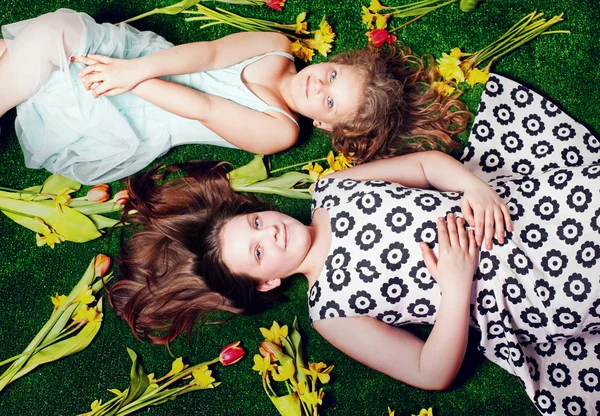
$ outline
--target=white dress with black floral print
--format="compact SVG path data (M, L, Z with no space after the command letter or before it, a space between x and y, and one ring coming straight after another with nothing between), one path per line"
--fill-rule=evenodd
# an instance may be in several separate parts
M518 83L494 74L488 81L462 161L469 170L490 184L509 206L514 230L500 246L495 239L493 250L481 249L471 295L471 325L483 332L479 349L491 360L519 378L541 413L547 415L600 415L600 162L600 142L583 126L572 120L552 103ZM426 269L418 243L424 241L435 250L437 243L436 219L450 212L460 213L460 193L413 189L383 181L361 181L324 178L315 185L312 207L328 209L333 239L325 266L317 281L309 290L310 320L338 317L369 316L395 326L411 323L434 324L441 299L440 288Z

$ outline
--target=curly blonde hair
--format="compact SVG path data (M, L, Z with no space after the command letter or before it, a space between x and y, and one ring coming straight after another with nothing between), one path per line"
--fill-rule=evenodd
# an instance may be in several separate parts
M466 129L469 120L472 115L465 104L457 99L459 95L445 96L434 90L434 82L439 78L431 54L420 57L413 54L409 47L402 46L385 50L371 46L364 49L339 54L331 60L336 63L353 66L364 76L364 90L363 101L353 117L335 124L332 129L332 142L335 149L347 155L352 155L353 162L360 163L374 159L380 159L423 150L449 150L461 148L462 144L451 137Z

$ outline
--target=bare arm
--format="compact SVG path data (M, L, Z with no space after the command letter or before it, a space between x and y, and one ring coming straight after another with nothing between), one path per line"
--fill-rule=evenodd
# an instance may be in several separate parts
M298 131L296 124L281 113L268 114L259 112L222 98L203 93L179 84L157 79L152 79L143 82L134 88L131 92L165 110L185 118L197 120L232 144L244 150L261 154L272 154L291 147L297 139Z
M442 191L459 191L465 193L461 202L462 213L471 226L475 227L477 244L481 245L485 242L488 249L492 249L492 237L496 237L501 244L504 240L504 226L508 231L512 231L512 224L508 209L499 196L483 181L468 170L458 161L449 155L438 151L424 151L382 160L365 163L349 169L333 173L329 177L342 177L359 180L370 180L375 179L396 182L408 187L421 188L435 188Z
M429 390L439 390L447 388L453 381L461 366L467 345L468 333L470 289L473 275L476 265L477 251L472 231L466 232L462 220L455 220L454 215L449 215L447 228L442 218L438 223L440 253L437 260L427 245L422 245L424 260L431 273L442 289L442 298L435 325L426 342L404 330L393 327L369 317L337 318L316 321L313 326L325 338L344 353L368 366L414 386Z

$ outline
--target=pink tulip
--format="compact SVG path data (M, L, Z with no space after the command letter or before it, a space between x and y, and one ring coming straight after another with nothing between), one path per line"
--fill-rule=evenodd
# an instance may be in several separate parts
M265 357L269 356L271 362L275 362L282 353L282 351L280 347L268 341L263 341L260 346L259 349L261 356Z
M92 187L88 192L86 197L88 201L95 202L104 202L108 201L109 197L109 186L106 184L100 184Z
M224 366L228 366L237 363L245 354L244 349L240 347L241 341L237 341L228 345L222 349L219 356L219 360Z
M107 255L103 254L99 254L95 257L94 264L95 277L100 277L105 275L107 271L110 266L111 260Z
M127 190L122 190L118 192L114 195L113 201L116 203L120 205L124 205L128 202L129 198L129 196Z

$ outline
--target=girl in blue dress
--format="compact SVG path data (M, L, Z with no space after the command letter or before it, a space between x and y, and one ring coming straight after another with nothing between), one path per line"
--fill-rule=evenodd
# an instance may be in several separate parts
M328 63L312 65L297 73L291 54L290 42L283 35L271 33L238 33L210 42L199 42L175 46L153 32L141 32L128 25L99 24L86 14L62 9L33 19L3 26L0 44L0 116L17 105L16 130L28 167L41 168L70 177L82 183L96 183L116 180L138 171L176 145L198 143L239 148L256 153L269 154L289 148L298 139L298 114L314 119L313 125L332 133L334 145L354 154L356 162L380 156L390 151L403 152L452 144L451 135L464 129L469 114L458 100L438 95L431 87L423 92L422 81L433 83L432 69L406 49L387 55L372 49L342 54ZM421 140L402 141L417 131Z

